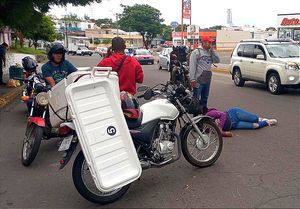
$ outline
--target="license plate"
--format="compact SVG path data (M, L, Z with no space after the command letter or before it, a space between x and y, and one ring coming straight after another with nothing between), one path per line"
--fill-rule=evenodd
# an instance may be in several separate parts
M58 150L59 151L64 151L68 150L72 141L73 137L73 135L71 135L65 138L64 139L61 144Z

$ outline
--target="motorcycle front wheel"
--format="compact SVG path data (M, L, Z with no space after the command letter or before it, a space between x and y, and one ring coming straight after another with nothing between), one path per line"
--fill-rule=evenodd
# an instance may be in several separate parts
M197 123L197 125L201 132L203 136L206 139L207 143L204 142L196 131L193 126L189 126L185 132L184 136L182 140L182 151L185 158L188 162L194 166L199 167L206 167L210 166L216 162L222 152L223 142L222 136L220 131L218 127L212 120L208 119L204 119Z
M85 159L82 151L80 151L75 160L73 166L72 172L73 182L77 190L80 194L83 197L89 201L100 204L106 204L114 202L121 198L127 191L129 189L130 185L130 184L112 191L110 192L103 192L98 190L90 173L88 165Z
M34 160L38 152L43 136L43 128L33 124L27 128L25 136L23 143L22 149L22 153L21 160L23 165L25 166L29 166Z

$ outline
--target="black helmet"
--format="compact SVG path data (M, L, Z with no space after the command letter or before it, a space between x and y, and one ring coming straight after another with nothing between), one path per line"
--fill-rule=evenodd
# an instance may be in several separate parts
M132 95L126 92L122 91L120 94L121 98L121 104L124 116L129 119L138 119L140 115L140 106L136 98Z
M48 57L49 61L50 61L54 62L52 54L53 55L55 53L59 53L63 55L62 58L61 62L63 62L65 59L65 55L66 51L63 45L59 43L58 44L54 44L50 49L48 53Z
M22 59L22 63L24 70L28 72L28 71L30 72L35 71L38 65L36 61L32 58L28 56L27 56Z

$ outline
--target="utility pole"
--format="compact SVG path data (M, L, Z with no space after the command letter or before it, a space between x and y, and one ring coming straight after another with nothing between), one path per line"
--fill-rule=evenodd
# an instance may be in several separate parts
M65 17L65 35L66 43L65 41L66 46L64 47L68 48L68 36L67 21L67 7L65 7L66 14Z
M183 18L184 10L184 0L182 0L182 10L181 25L181 44L183 47L184 43L183 44L184 41L184 29L183 20L184 16Z

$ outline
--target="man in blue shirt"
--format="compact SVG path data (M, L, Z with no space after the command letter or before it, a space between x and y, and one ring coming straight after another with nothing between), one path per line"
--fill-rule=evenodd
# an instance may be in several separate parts
M6 65L6 50L8 46L8 44L4 42L4 44L3 42L0 46L0 85L5 85L5 83L3 81L3 67L7 66Z
M46 83L52 87L65 78L70 74L78 70L69 62L70 61L65 60L65 54L66 50L65 50L63 45L59 44L54 44L56 45L53 45L48 53L48 57L49 61L42 66L42 74L46 81Z

